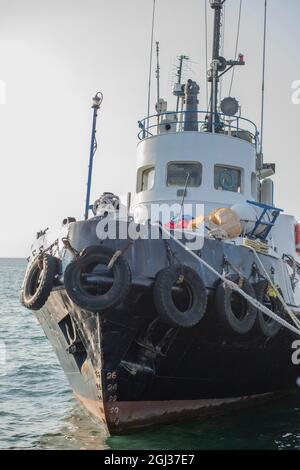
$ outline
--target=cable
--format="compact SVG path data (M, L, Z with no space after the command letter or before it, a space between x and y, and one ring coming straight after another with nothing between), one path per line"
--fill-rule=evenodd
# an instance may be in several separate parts
M147 111L148 123L148 129L149 127L149 118L150 112L151 92L151 80L152 70L153 50L153 44L154 32L155 18L156 0L153 0L153 6L152 23L151 38L150 57L149 74L149 78L148 97L148 107Z
M208 95L209 97L208 80L208 17L207 0L204 0L205 4L205 38L206 58L206 93L207 111L209 107L209 100Z
M237 59L238 50L240 31L241 20L242 6L243 0L240 0L239 13L238 23L237 36L235 49L235 53L234 57L236 61ZM232 89L234 80L235 72L235 66L232 70L231 83L230 82L229 96L231 96Z
M263 145L264 123L264 115L265 93L265 85L266 53L266 45L267 23L267 0L265 0L264 15L264 34L263 55L263 66L262 87L262 93L261 114L261 135L260 144L261 142L260 151L262 155L263 149Z
M222 33L221 52L221 56L224 56L225 44L225 32L226 14L226 4L224 4L223 11L223 22ZM223 80L223 76L220 81L220 101L222 98Z

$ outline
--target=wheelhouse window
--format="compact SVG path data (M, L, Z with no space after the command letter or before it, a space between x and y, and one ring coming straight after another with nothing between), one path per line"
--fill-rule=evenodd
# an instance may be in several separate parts
M178 162L168 163L167 172L167 186L176 187L199 187L202 182L202 164L198 162L192 163Z
M138 187L138 192L146 191L150 191L154 187L155 173L155 169L152 165L152 167L142 168L144 169L139 170Z
M229 167L220 165L216 165L214 172L214 183L215 189L225 191L240 193L242 192L242 170L238 168Z

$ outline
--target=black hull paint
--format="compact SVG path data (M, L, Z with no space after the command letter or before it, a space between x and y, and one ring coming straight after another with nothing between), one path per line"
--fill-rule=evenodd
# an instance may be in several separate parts
M67 376L74 394L93 415L102 420L111 434L118 434L144 426L207 414L225 406L244 402L249 397L265 396L294 388L300 369L292 364L292 344L296 337L283 328L275 338L269 339L258 333L245 337L228 333L217 323L214 305L214 293L219 280L173 241L155 240L138 240L124 253L132 272L132 290L125 304L110 312L102 315L80 309L71 301L62 285L58 285L52 292L46 304L36 315L51 343ZM204 318L197 327L188 329L171 328L160 322L154 307L152 285L158 272L174 261L187 264L197 271L205 283L209 296L209 305ZM258 282L254 267L255 260L252 252L246 248L207 239L202 250L197 253L220 273L234 265L251 283ZM88 221L71 224L68 237L72 246L79 252L88 246L100 245L95 231L99 219L95 218ZM293 297L289 275L283 261L275 257L260 255L268 272L272 272L273 281L279 285L288 303L293 304ZM127 244L126 240L106 240L105 244L117 250ZM72 255L66 251L64 257L65 264L72 260Z
M274 340L233 338L224 339L224 335L209 320L214 318L213 310L208 311L206 317L198 327L186 330L180 329L171 331L157 320L150 301L148 311L137 307L135 311L121 309L101 317L97 314L80 310L71 302L63 289L57 289L37 316L58 357L76 397L91 413L103 422L111 434L118 434L149 425L206 415L232 405L242 404L250 397L264 396L294 388L300 369L292 365L291 359L293 338L283 330ZM74 347L69 350L70 340L74 338L70 317L70 312L75 320L78 337Z

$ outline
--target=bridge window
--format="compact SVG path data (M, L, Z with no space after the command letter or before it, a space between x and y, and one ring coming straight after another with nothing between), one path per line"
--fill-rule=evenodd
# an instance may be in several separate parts
M199 187L202 182L202 164L198 162L191 163L181 162L174 162L168 164L167 171L167 186L183 187Z
M220 190L241 193L242 191L241 183L242 179L242 170L238 168L224 166L220 165L216 165L214 173L214 183L215 189Z
M148 167L140 169L138 175L138 183L137 192L148 191L149 191L154 188L155 173L155 169L152 165L151 167Z

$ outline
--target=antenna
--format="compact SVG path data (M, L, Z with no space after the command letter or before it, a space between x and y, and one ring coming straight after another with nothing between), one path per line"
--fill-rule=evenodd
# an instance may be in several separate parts
M182 55L178 57L179 63L177 70L177 84L181 84L183 69L183 65L185 60L188 61L189 59L189 57L184 55ZM179 109L180 96L177 96L177 102L176 109L176 113L178 113Z
M159 115L161 111L159 111L160 97L160 64L159 57L160 51L159 47L159 43L157 40L156 45L156 49L157 65L156 70L157 88L157 103L156 107L157 113L157 123L159 126L160 122L160 115Z
M241 20L242 12L243 0L240 0L239 10L238 21L237 33L235 50L235 54L234 56L236 60L238 56L238 49L240 33ZM235 68L233 68L232 71L230 86L229 91L229 97L231 97L232 90L235 74Z
M156 74L157 84L157 103L159 103L160 97L160 66L159 57L160 51L159 47L159 43L157 40L156 44L156 48L157 62Z
M267 0L265 0L264 13L264 34L263 55L263 65L262 86L262 93L261 114L261 141L260 152L262 156L263 150L264 127L264 118L265 96L265 81L266 59L266 46L267 24Z
M183 196L182 198L180 211L179 215L179 219L184 215L183 213L183 209L185 200L187 193L187 189L191 176L189 171L187 174L187 176L184 189L183 192Z
M151 84L152 70L153 50L153 44L154 32L155 20L156 0L153 0L153 6L152 21L151 38L150 55L149 74L148 96L148 106L147 111L148 123L147 127L149 128L149 118L150 112L151 92Z

